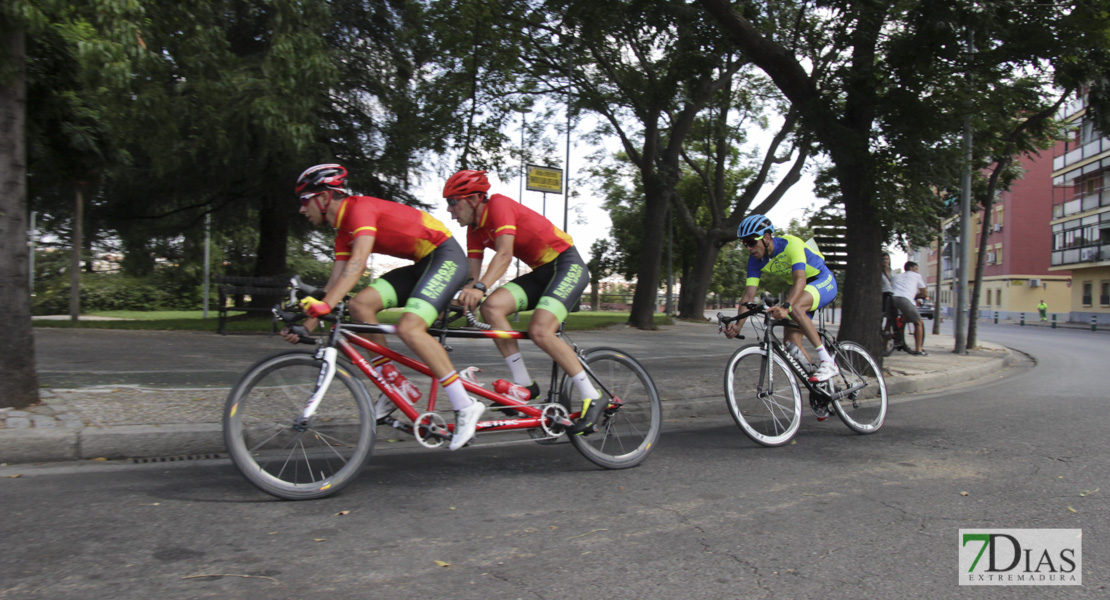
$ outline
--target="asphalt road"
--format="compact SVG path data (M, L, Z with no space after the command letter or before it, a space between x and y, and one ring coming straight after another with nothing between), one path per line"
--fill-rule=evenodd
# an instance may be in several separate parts
M433 453L385 441L358 482L334 498L298 503L276 501L250 487L227 461L144 465L67 464L22 470L0 467L0 554L0 598L290 598L324 594L333 598L950 598L1106 598L1110 459L1105 449L1105 336L1083 331L997 329L982 336L1030 353L1035 359L994 384L898 400L881 432L867 437L851 433L833 417L821 424L808 416L794 444L774 449L755 447L721 410L690 422L669 422L657 451L640 467L624 471L600 471L565 443L547 447L529 443ZM1083 587L989 588L958 587L959 528L1082 528ZM625 347L642 342L632 335Z

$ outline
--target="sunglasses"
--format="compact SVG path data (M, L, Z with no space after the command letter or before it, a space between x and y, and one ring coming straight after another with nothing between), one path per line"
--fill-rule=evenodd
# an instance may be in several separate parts
M300 195L300 205L303 207L307 205L311 200L323 192L315 192L313 193L308 193Z
M465 199L465 197L449 197L445 199L448 207L453 207L457 205L461 201Z
M748 247L755 247L762 238L760 237L755 237L753 238L749 238L741 240L744 245Z

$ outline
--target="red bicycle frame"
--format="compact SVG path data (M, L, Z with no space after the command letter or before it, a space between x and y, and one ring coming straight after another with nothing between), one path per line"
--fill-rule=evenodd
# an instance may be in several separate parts
M427 411L434 411L439 387L437 379L426 364L359 335L359 333L396 333L396 326L360 324L356 325L344 324L336 347L371 380L411 421L415 422L421 414L407 397L396 390L383 378L354 346L358 346L378 355L388 358L431 379L431 388L429 393ZM462 378L463 386L468 392L486 399L497 405L506 407L528 416L478 422L477 431L499 431L533 429L542 427L543 418L541 409L496 392ZM445 329L437 331L443 337L519 339L529 339L526 332L513 330L463 331L449 331ZM447 423L448 430L453 431L454 423Z

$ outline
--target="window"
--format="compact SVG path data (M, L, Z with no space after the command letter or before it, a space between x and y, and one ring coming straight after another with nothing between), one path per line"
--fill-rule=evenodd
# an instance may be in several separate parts
M1082 287L1082 297L1081 304L1085 306L1092 306L1092 281L1084 281Z
M991 300L992 298L992 290L988 289L986 295L986 305L988 306L992 306L993 304Z
M1105 306L1110 305L1110 281L1105 281L1105 280L1100 283L1100 305Z

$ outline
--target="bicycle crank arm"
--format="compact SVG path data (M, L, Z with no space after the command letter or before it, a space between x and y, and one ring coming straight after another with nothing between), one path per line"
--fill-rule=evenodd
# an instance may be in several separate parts
M867 383L860 383L847 389L839 391L831 395L830 396L830 400L838 400L850 394L866 387L867 387Z

